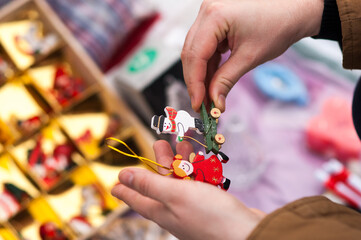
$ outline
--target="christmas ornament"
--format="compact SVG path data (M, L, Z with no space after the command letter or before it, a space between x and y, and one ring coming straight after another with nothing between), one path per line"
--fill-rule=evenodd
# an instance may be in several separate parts
M330 158L336 158L342 161L348 161L356 159L359 159L361 151L361 143L354 129L351 112L351 103L342 98L337 97L333 97L326 100L322 108L321 113L310 120L306 129L306 140L309 148Z
M194 153L190 155L190 161L183 160L181 155L174 156L171 166L165 166L147 158L139 156L124 142L118 139L114 138L109 138L106 140L111 141L109 140L115 141L125 146L131 153L127 153L116 148L112 146L107 141L107 146L111 149L126 156L139 159L140 160L151 168L156 172L161 175L166 176L172 175L177 178L186 179L190 179L198 181L205 182L209 183L213 185L218 186L225 190L229 188L231 181L223 176L223 172L222 163L227 163L229 159L225 154L221 152L206 159L201 151L196 155ZM169 171L167 174L160 174L157 167L165 169ZM152 166L155 165L156 167Z
M176 155L173 160L174 160L170 168L173 169L173 176L184 179L188 179L191 177L197 181L206 182L220 187L225 190L228 190L231 181L223 176L223 172L222 163L226 163L229 159L224 153L220 152L216 155L213 155L209 158L205 158L204 153L200 151L193 157L189 160L191 161L183 160L181 155Z
M196 130L197 133L200 134L204 131L204 126L201 120L196 118L191 117L189 113L183 110L177 111L171 107L166 107L164 110L166 114L166 117L162 116L158 116L156 115L152 117L151 123L151 127L156 130L158 134L164 133L171 134L177 134L177 142L183 141L184 136L186 132L190 129Z
M201 109L201 116L202 120L192 117L188 112L181 110L177 111L171 107L166 107L164 110L167 116L160 116L154 115L151 121L151 127L156 130L158 134L164 133L171 134L177 134L177 142L183 141L184 138L188 138L196 140L188 136L184 136L189 129L197 130L195 131L199 134L204 134L205 144L199 143L205 147L207 153L211 151L215 154L217 154L222 145L225 141L224 135L217 133L217 129L218 119L221 115L221 111L217 108L215 108L213 102L209 114L206 109L204 104L202 104Z

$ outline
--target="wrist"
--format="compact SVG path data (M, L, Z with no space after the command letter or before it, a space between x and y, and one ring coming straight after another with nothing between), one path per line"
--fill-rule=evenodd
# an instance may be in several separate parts
M299 26L298 31L298 40L303 38L317 35L320 32L323 12L324 8L324 0L299 0L297 5L296 3L298 16L296 16L296 22L297 20L296 26Z
M313 5L314 5L312 18L311 23L310 34L309 32L308 36L313 36L318 35L321 29L322 19L324 8L324 1L326 0L314 0L316 1L312 1Z

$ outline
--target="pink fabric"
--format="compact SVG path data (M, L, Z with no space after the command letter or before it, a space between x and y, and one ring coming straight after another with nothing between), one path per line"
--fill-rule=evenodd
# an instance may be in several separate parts
M310 102L306 107L301 107L294 104L287 104L268 99L256 87L252 78L252 71L244 76L234 87L227 98L226 109L220 119L220 126L218 132L223 133L227 139L221 150L230 157L230 161L224 165L224 176L232 181L229 191L250 207L255 207L267 212L271 212L289 202L302 197L321 194L324 192L324 188L313 174L327 158L310 151L306 144L305 135L305 129L309 120L321 111L321 106L328 97L335 96L343 98L351 103L354 84L333 72L324 64L304 59L291 49L281 56L273 61L289 68L297 74L305 83L310 95ZM252 175L252 171L246 169L253 164L258 167L249 168L259 170ZM234 129L241 128L238 132L232 133L227 125ZM243 176L249 181L244 184L241 177L244 170ZM243 124L231 124L234 119ZM252 183L252 178L256 179Z

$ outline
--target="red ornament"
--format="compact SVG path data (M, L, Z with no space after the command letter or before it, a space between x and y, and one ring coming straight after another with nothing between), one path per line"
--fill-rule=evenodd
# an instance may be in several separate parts
M93 138L92 133L90 130L91 129L86 129L86 130L81 136L74 140L79 144L84 143L88 143L92 141Z
M71 76L66 72L64 68L60 67L59 66L56 70L55 74L55 78L53 87L52 92L55 97L60 104L64 106L65 105L73 98L77 96L84 90L84 86L83 81L79 78L75 78Z
M332 159L323 165L321 169L317 170L316 173L317 178L323 182L325 187L333 193L335 194L343 200L349 205L357 209L361 210L361 178L356 174L351 172L342 164L336 160Z
M40 236L42 240L66 240L68 239L62 231L62 230L57 227L53 222L46 222L41 225L39 230Z
M28 134L33 132L39 128L40 128L42 122L40 117L39 116L35 116L25 120L18 120L17 123L17 129L24 134Z
M228 161L228 157L224 153L220 152L216 155L213 155L209 158L207 160L202 152L198 152L198 154L194 157L193 162L182 160L180 155L176 155L172 164L171 167L173 170L173 175L178 178L189 179L189 176L194 177L194 180L209 183L216 186L220 186L223 190L228 190L231 181L223 176L223 171L222 162L225 163Z
M28 163L31 170L41 179L49 186L55 183L59 178L62 172L68 170L72 163L71 156L75 149L71 144L67 143L56 146L53 151L53 154L46 155L43 151L41 145L42 147L42 139L40 136L37 141L36 145L33 149L29 151L28 159Z
M342 161L346 161L359 158L361 151L361 143L357 135L352 122L351 105L349 102L344 99L335 97L327 100L324 105L321 114L310 120L306 130L306 139L309 147L313 150L329 157L334 157Z

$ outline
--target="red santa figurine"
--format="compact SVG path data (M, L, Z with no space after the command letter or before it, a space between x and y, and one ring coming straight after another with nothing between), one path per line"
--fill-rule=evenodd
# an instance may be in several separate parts
M36 145L33 149L28 152L28 163L31 170L49 186L56 182L60 176L61 172L67 170L71 167L72 163L71 155L75 150L71 143L66 143L58 145L53 149L53 154L45 154L42 148L42 136L38 137Z
M194 177L194 180L198 181L205 182L218 186L227 191L230 185L230 179L223 177L223 172L222 163L226 163L229 159L224 153L220 152L216 155L212 155L210 158L206 159L204 156L203 152L200 151L194 158L191 162L184 160L182 160L182 156L177 154L174 158L174 160L171 166L173 170L173 175L178 178L186 179L190 179L190 177Z
M84 86L83 81L79 78L72 77L69 73L67 73L65 69L61 67L58 67L55 72L55 76L54 85L52 91L58 102L63 106L69 103L69 102L72 98L76 97L84 90Z

